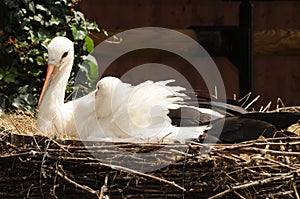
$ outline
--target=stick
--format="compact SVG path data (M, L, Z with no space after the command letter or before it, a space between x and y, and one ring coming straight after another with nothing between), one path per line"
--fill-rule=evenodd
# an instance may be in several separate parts
M66 147L64 147L56 141L53 139L52 142L58 146L58 147L64 151L69 154L71 154L71 152L70 152L66 149L64 148Z
M271 162L279 165L283 167L285 167L292 170L298 169L297 168L283 163L270 158L262 157L259 159L266 160L267 160Z
M180 186L174 182L166 180L167 179L160 178L156 176L144 173L128 168L116 165L108 164L100 162L96 163L92 163L92 164L96 164L107 167L117 170L120 170L125 172L134 174L145 177L154 179L165 183L173 186L183 191L186 191L186 189Z
M264 146L268 145L273 146L286 146L299 145L300 143L300 141L288 142L257 142L257 140L254 141L256 142L250 142L238 144L223 145L215 145L212 149L211 151L214 152L228 150L233 150L241 148L259 146ZM291 137L287 138L270 138L274 141L288 140L286 141L288 141L292 139ZM293 137L294 140L297 137Z
M102 185L100 194L99 199L103 199L104 195L104 194L107 189L108 175L106 175L103 186Z
M279 151L271 150L267 149L263 149L252 147L250 148L244 148L236 151L254 152L262 154L280 155L285 156L299 156L300 154L300 152L295 152Z
M245 189L251 186L255 186L264 184L269 183L274 181L283 180L290 178L293 178L294 175L289 173L288 175L285 175L273 177L265 179L252 182L247 183L240 185L234 186L228 189L213 196L208 199L215 199L220 198L224 196L229 193L233 192L240 189Z
M296 199L300 199L297 189L296 182L293 182L292 184L294 192L295 193Z
M54 178L53 182L54 180L53 184L53 188L52 193L53 191L53 196L57 199L59 198L56 196L56 186L57 188L56 182L58 173L57 175L58 168L58 164L59 165L57 161L56 163L56 169Z
M38 144L37 140L36 139L34 134L32 137L35 143L38 150L41 151L42 151L39 145Z
M265 154L278 155L295 156L299 156L300 154L300 152L296 152L282 151L278 151L267 149L258 148L254 147L246 147L238 146L235 146L231 147L225 148L214 150L211 151L214 152L218 151L218 153L222 153L220 152L226 153L228 149L229 150L235 150L235 152L247 152Z
M33 151L30 151L28 152L19 153L15 154L1 155L0 158L12 158L26 156L32 156L30 155L35 156L42 155L45 153Z
M85 185L78 184L78 183L72 180L65 175L63 174L59 171L57 171L57 174L65 180L72 184L76 187L80 188L90 193L95 195L99 198L98 194L96 193L98 192L89 187ZM61 166L59 166L59 170L60 169L62 170Z
M238 197L242 199L246 199L246 198L242 196L242 195L235 191L234 192Z

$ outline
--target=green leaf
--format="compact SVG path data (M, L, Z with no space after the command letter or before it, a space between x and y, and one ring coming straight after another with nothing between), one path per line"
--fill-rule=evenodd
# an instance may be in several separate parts
M30 29L30 27L26 26L24 26L24 30L25 30L29 31Z
M28 13L27 12L27 10L23 8L22 7L21 12L24 14Z
M49 31L47 29L43 28L39 28L38 35L39 41L43 41L47 39L50 39L51 36Z
M95 30L99 32L101 30L97 27L99 26L94 22L92 23L88 23L87 25L87 29L90 30Z
M32 57L29 57L28 60L30 63L34 63L34 61Z
M36 56L36 55L40 54L40 51L37 49L33 49L29 51L28 54L32 56Z
M90 38L92 37L87 36L85 39L85 41L87 48L88 52L91 53L93 51L94 47L94 41Z
M84 71L88 80L90 83L94 83L98 78L99 66L98 68L97 60L91 55L87 55L89 56L83 56L84 61L83 64L85 64L81 66L82 71Z
M40 22L42 24L43 23L42 19L43 21L43 16L40 14L36 15L33 17L34 20Z
M36 5L36 9L43 11L46 11L47 13L47 9L43 6L44 5L38 4Z
M82 40L84 40L86 37L88 33L87 30L86 31L83 27L79 27L75 24L73 24L72 27L72 34L75 41Z
M109 35L107 31L103 29L102 30L103 32L106 37L110 36Z
M28 46L28 45L27 41L23 41L25 42L18 42L16 46L18 49L19 47L24 48Z
M4 77L4 81L7 83L11 83L15 82L15 76L13 74L9 74L5 76Z
M38 65L43 65L44 63L44 58L42 56L38 56L36 59ZM42 71L41 70L37 70L39 71L37 72L32 71L34 75L34 76L38 76Z
M56 17L52 15L50 20L49 21L50 25L59 25L61 23L59 19Z
M28 5L29 10L35 14L35 6L33 1L30 1Z
M76 11L74 12L75 18L77 21L85 21L85 18L83 13L79 11Z
M75 24L72 24L71 28L73 37L75 40L75 36L76 37L78 33L77 28Z
M98 65L94 64L93 62L89 62L90 72L88 76L88 80L91 82L95 82L98 78Z

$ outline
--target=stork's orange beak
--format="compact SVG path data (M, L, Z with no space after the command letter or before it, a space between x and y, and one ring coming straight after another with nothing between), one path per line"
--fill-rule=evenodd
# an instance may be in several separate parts
M56 76L58 71L59 71L59 67L54 66L56 65L50 64L49 63L47 70L46 78L42 89L38 103L38 107L39 107L43 99L45 93L51 82L55 77Z

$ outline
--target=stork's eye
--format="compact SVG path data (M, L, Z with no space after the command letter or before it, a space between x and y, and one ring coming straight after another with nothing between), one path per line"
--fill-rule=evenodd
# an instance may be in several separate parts
M66 52L62 55L61 60L64 58L68 56L68 52Z
M96 85L97 92L98 91L99 91L103 89L103 87L102 83L100 83Z

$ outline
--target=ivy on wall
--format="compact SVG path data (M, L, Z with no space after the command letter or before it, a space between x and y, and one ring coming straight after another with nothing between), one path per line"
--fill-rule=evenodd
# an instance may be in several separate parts
M55 35L65 36L74 41L75 51L75 58L74 65L70 81L70 86L74 80L74 76L80 67L82 68L81 64L94 47L93 40L88 36L90 31L99 31L97 24L90 22L86 20L83 13L78 10L78 0L0 0L1 15L0 26L0 109L6 109L25 108L30 110L34 110L37 104L39 95L45 75L47 62L47 45ZM72 92L72 87L67 87L67 93Z

